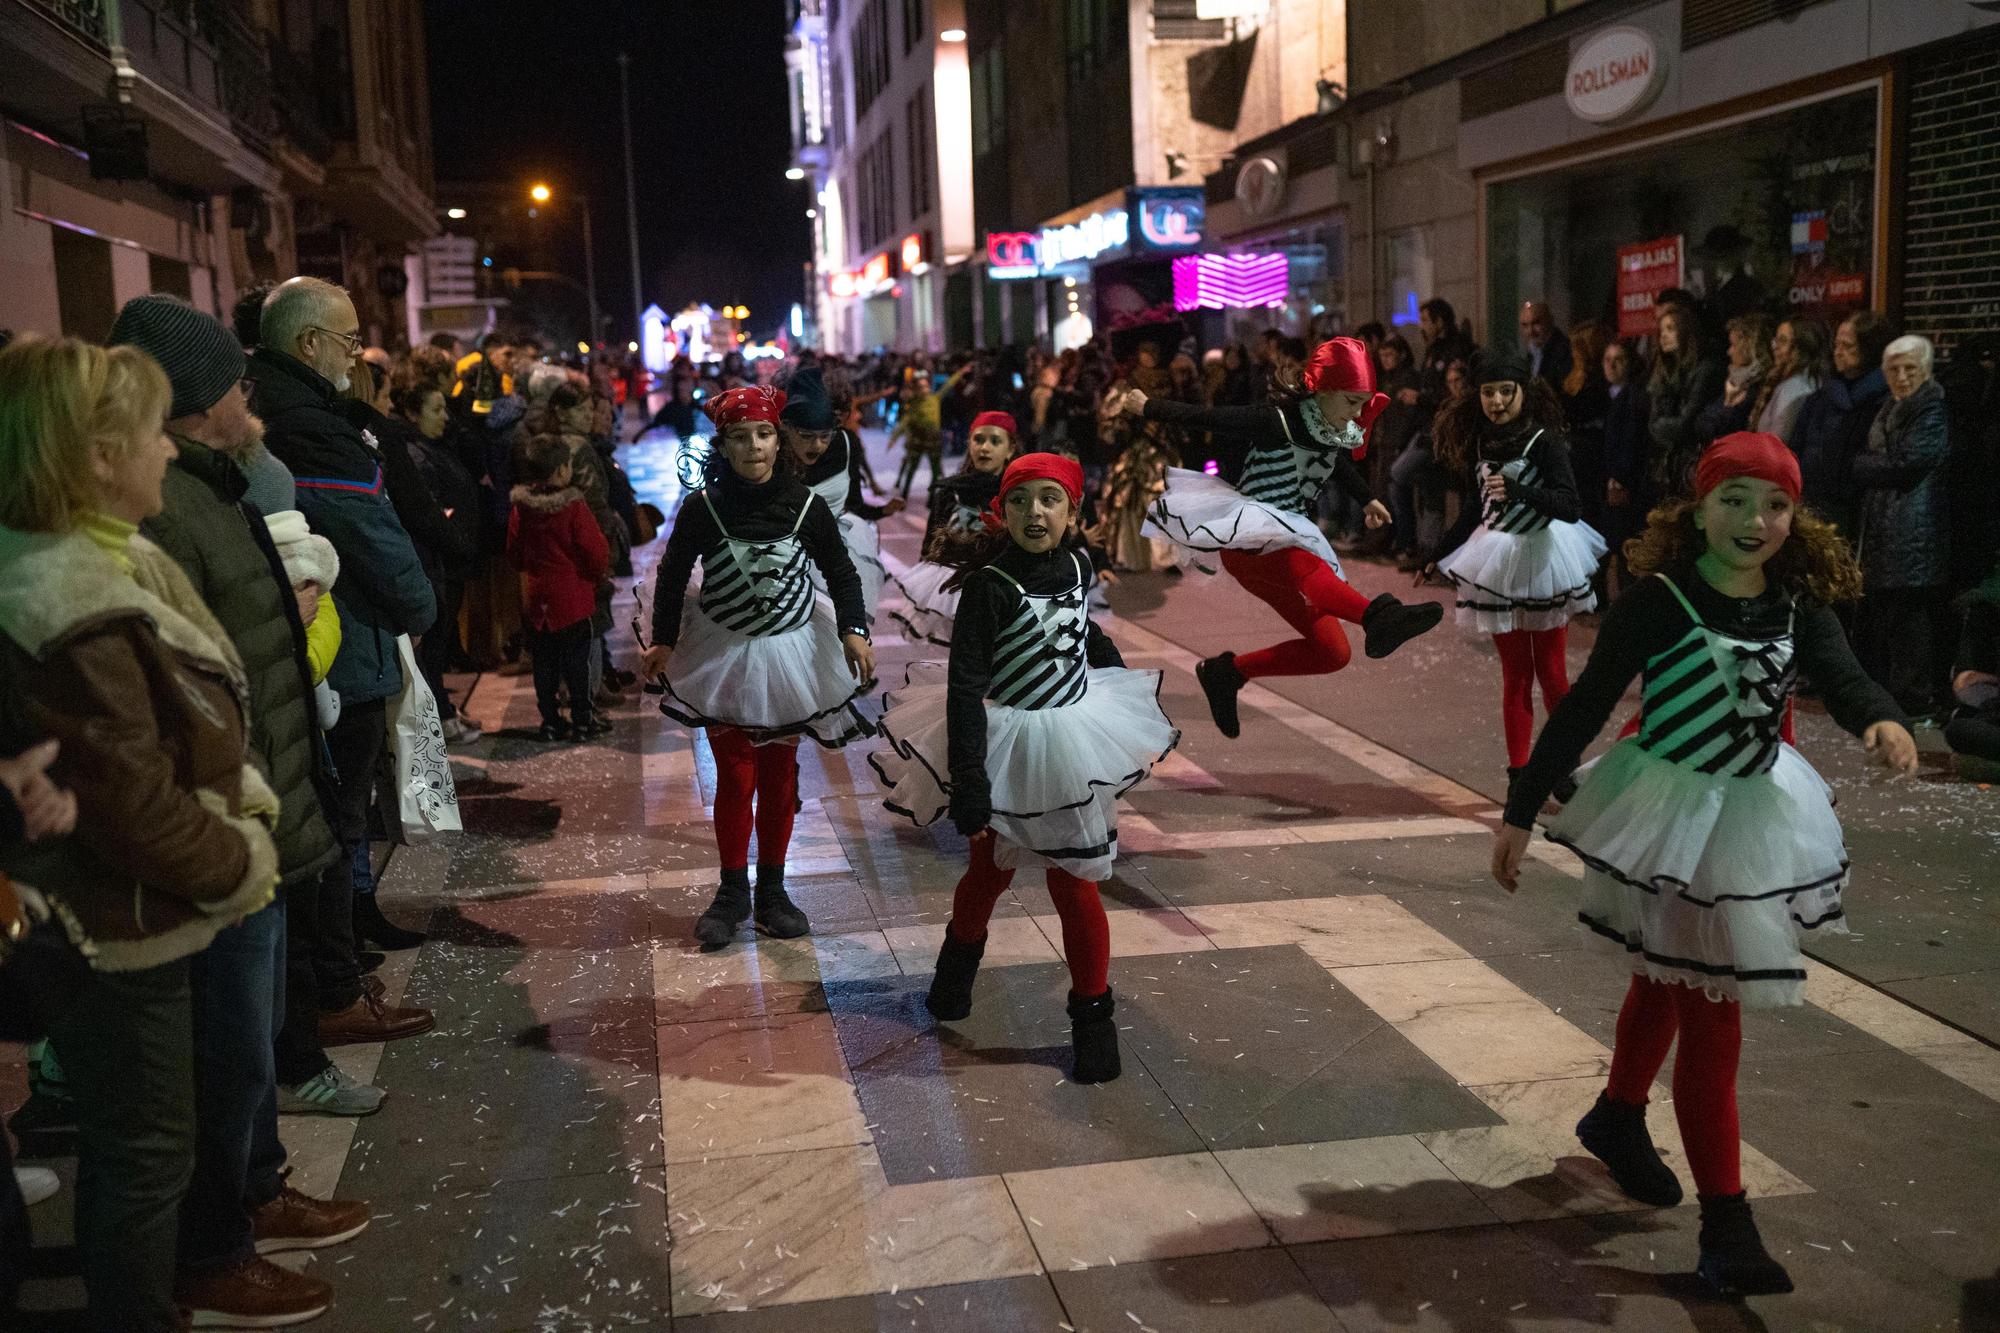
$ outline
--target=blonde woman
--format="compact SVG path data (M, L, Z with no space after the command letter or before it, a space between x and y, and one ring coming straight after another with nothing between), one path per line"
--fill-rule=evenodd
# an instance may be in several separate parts
M77 340L25 338L0 352L0 551L0 753L49 737L61 744L49 777L74 792L79 810L73 835L5 852L0 869L41 890L63 944L33 986L77 1105L79 1162L75 1228L92 1328L142 1333L176 1328L176 1224L194 1150L190 961L218 932L271 902L278 875L272 836L278 801L247 759L243 667L229 640L173 560L137 534L137 524L162 510L162 478L177 449L162 430L172 395L164 372L136 348L102 349ZM326 1283L289 1274L302 1308L325 1307Z

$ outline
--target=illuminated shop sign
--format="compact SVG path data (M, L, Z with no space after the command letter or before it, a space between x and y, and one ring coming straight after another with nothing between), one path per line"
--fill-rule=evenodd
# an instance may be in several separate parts
M1109 251L1121 249L1127 245L1129 237L1129 216L1124 208L1094 213L1077 223L1043 229L1039 235L1038 252L1040 267L1045 271L1067 264L1087 262Z
M857 275L857 285L861 292L867 293L889 285L892 277L890 255L885 251L870 258Z
M902 239L899 247L902 271L911 274L920 274L928 270L925 238L922 233L912 233Z
M1289 262L1285 254L1192 255L1176 257L1172 262L1174 308L1183 312L1199 308L1224 309L1246 309L1282 305L1289 291Z
M828 292L831 297L842 300L851 299L857 295L858 275L854 272L842 270L829 273L827 277Z
M1202 244L1205 219L1205 191L1200 187L1135 188L1130 206L1138 220L1138 250L1190 250Z
M1034 278L1039 276L1038 251L1038 236L1032 232L989 232L986 239L987 276L992 279L1011 279Z

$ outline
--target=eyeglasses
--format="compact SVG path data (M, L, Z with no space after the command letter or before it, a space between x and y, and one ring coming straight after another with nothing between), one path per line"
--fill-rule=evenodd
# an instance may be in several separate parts
M332 330L318 325L307 325L308 329L326 333L330 336L339 339L346 345L350 352L358 352L364 345L363 340L358 333L348 333Z

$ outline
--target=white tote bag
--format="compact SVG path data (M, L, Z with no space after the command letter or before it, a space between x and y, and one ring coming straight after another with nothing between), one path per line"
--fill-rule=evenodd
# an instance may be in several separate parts
M412 844L426 841L442 833L462 831L459 807L436 700L419 670L410 636L400 634L395 641L404 684L388 717L388 743L393 756L399 815L404 840Z

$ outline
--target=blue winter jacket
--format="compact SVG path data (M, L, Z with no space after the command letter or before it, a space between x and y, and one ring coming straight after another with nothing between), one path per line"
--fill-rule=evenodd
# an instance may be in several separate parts
M261 349L249 359L247 372L256 384L251 407L265 422L265 443L270 452L290 468L296 479L298 505L314 532L332 543L342 566L333 593L343 626L343 643L327 678L346 704L393 698L403 683L394 640L400 634L421 635L437 617L434 595L417 553L386 494L381 456L366 432L343 416L336 390L328 380L292 357Z

